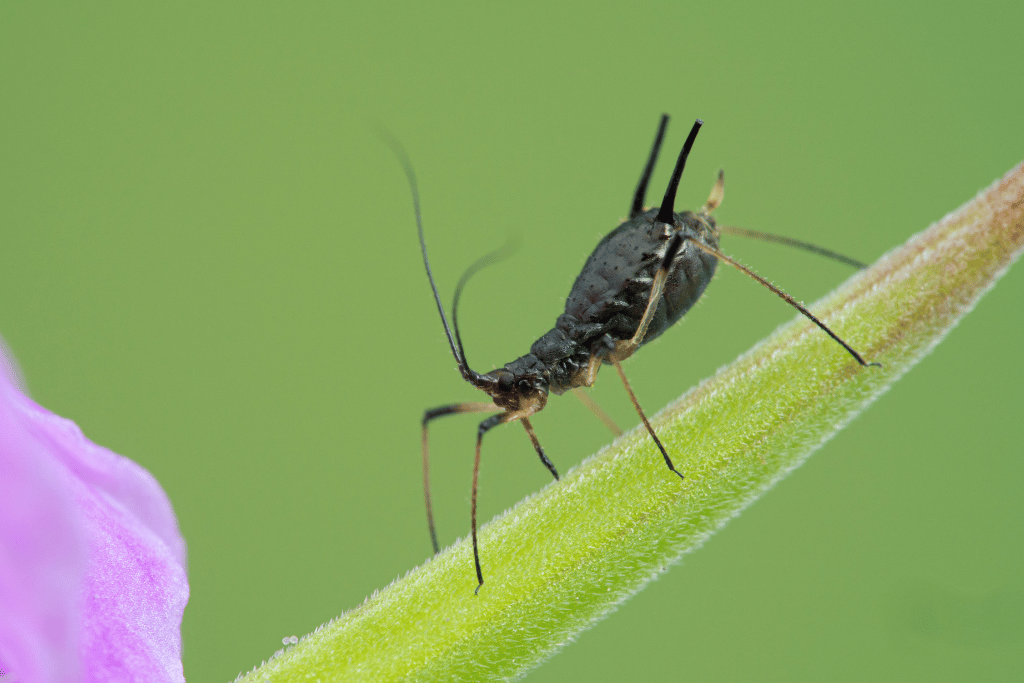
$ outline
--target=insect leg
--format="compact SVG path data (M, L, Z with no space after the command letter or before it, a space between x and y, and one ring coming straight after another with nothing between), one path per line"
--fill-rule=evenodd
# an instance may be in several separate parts
M478 580L478 585L474 593L477 594L484 581L479 556L476 513L477 507L478 478L480 463L482 439L485 433L494 427L508 420L512 414L508 412L492 416L481 422L478 428L472 482L471 505L471 529L475 567Z
M856 359L861 366L872 366L881 367L881 363L873 362L869 363L864 360L861 355L797 301L790 295L769 282L749 269L717 250L691 238L685 238L699 249L734 267L743 272L776 294L800 312L826 333Z
M571 391L574 395L617 437L622 435L622 431L610 416L592 399L589 394L580 387L575 387Z
M814 253L859 269L867 268L867 264L847 256L813 244L774 234L750 230L743 228L719 225L716 229L720 233L740 236L788 246Z
M626 377L618 359L611 359L621 379L634 406L651 436L661 452L666 464L670 470L678 475L682 479L686 478L676 470L667 452L644 413Z
M548 458L542 448L533 430L532 426L527 417L522 417L521 421L530 439L542 462L551 473L556 481L560 478L553 464Z
M474 402L467 402L443 406L425 411L422 421L422 452L423 486L426 507L428 526L434 552L436 555L439 551L432 511L430 489L429 468L428 423L436 418L455 414L501 410L492 403Z
M673 235L655 275L646 308L635 333L631 339L616 341L615 348L609 356L609 360L624 360L633 354L643 342L647 332L648 327L656 312L672 263L683 243L683 236L677 231Z

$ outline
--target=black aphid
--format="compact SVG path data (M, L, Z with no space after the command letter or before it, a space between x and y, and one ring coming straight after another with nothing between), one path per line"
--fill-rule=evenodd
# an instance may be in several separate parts
M644 413L620 365L647 342L653 340L685 314L702 295L720 260L742 271L784 299L836 341L862 366L869 365L857 352L792 297L719 251L719 234L737 234L799 247L861 268L864 264L817 246L774 235L717 225L711 214L724 197L724 175L721 171L706 204L697 212L674 212L675 196L684 166L703 121L696 120L681 150L660 208L643 209L647 187L669 119L663 114L653 146L632 201L629 218L601 240L589 258L566 299L565 312L557 318L555 327L538 339L527 354L491 372L480 374L469 367L458 330L457 309L460 293L471 275L498 257L498 251L479 260L461 277L455 291L450 328L430 267L424 239L415 177L408 159L398 144L392 143L400 157L412 189L420 243L426 271L449 344L463 378L489 395L492 401L456 403L425 411L422 422L423 478L428 524L434 551L439 551L431 508L427 425L438 417L462 413L499 411L478 424L471 499L471 526L478 590L484 582L479 556L476 515L477 486L483 435L497 425L518 420L522 423L540 459L556 480L560 477L535 436L529 417L545 407L549 392L557 394L593 385L602 364L614 365L637 412L660 451L669 470L682 478ZM583 392L574 391L615 433L619 429Z

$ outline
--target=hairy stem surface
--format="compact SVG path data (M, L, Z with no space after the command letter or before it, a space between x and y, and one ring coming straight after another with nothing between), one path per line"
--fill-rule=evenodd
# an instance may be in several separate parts
M802 317L793 321L662 411L652 421L685 481L668 471L644 429L628 433L563 477L482 528L480 542L488 580L477 597L471 547L465 539L310 635L242 679L246 681L324 680L367 681L418 680L473 681L514 679L521 676L614 609L682 555L700 547L708 537L795 468L929 352L974 305L1024 250L1024 163L966 205L864 270L810 308L877 367L862 368L838 345Z

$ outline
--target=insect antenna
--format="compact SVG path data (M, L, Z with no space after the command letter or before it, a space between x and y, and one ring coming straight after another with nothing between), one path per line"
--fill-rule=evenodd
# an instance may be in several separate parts
M703 124L703 120L697 119L688 135L678 158L656 220L670 225L674 225L674 203L679 183L686 161L700 128Z
M860 365L881 367L881 363L865 361L862 356L807 309L787 293L769 282L749 269L718 250L702 243L698 240L687 237L686 240L701 250L743 272L776 294L810 320L844 348Z
M779 235L728 226L717 226L717 230L721 233L745 237L788 246L800 249L861 269L867 268L867 264L825 248L806 242Z
M470 369L461 351L461 343L457 344L452 332L435 283L429 261L425 241L421 215L420 201L415 173L410 160L404 148L399 141L385 131L380 131L380 135L389 145L399 160L406 175L412 195L421 251L425 268L439 314L452 352L457 362L460 371L464 378L471 382L479 378L479 374Z
M506 259L514 253L518 247L518 241L511 236L503 246L481 257L467 268L458 281L453 298L452 311L452 324L457 346L464 363L467 362L459 330L457 311L462 292L469 279L485 267L498 263Z
M629 216L630 220L643 212L646 193L649 181L657 160L669 119L668 114L662 114L654 143L634 195Z

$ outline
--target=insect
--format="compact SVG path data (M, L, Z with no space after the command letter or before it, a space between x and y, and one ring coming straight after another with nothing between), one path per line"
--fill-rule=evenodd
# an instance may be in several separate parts
M439 551L430 499L428 424L439 417L464 413L497 412L478 424L471 493L471 530L478 593L484 582L477 533L477 492L483 435L499 424L520 421L543 465L557 481L560 476L536 437L529 417L544 408L550 395L592 386L603 363L614 366L639 416L671 472L683 478L644 413L620 364L679 320L700 298L721 261L742 271L791 304L839 344L862 366L873 365L793 298L718 250L720 233L736 234L785 244L805 249L861 268L864 264L817 246L771 234L718 226L711 214L724 197L724 175L721 171L706 203L698 212L674 210L676 192L689 153L703 122L698 119L686 137L660 207L643 209L647 188L665 133L669 117L664 114L632 201L629 218L599 242L574 283L554 327L533 343L529 353L489 372L480 374L469 366L458 329L457 308L464 285L473 274L498 257L495 252L472 264L456 285L450 326L427 257L416 179L408 159L398 144L391 142L403 164L412 192L423 262L450 348L463 379L487 394L491 401L454 403L427 410L422 419L423 481L429 531L435 554ZM596 405L589 404L609 424Z

